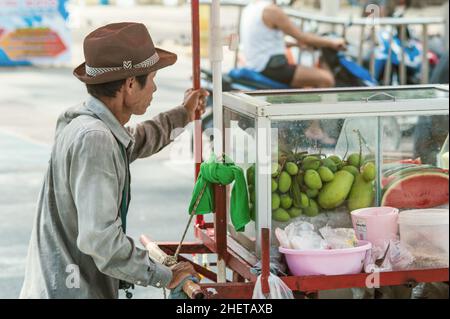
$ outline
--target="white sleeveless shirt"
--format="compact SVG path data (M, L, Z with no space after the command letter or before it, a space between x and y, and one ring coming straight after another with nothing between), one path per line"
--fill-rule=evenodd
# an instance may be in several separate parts
M240 36L242 49L245 56L246 63L246 67L255 71L260 72L264 70L271 57L275 55L285 54L285 46L284 35L282 31L270 28L266 26L263 20L263 12L266 7L273 3L269 1L253 1L242 12Z

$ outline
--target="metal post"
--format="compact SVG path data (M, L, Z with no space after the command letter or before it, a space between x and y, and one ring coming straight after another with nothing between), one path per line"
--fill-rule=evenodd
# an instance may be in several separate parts
M321 10L324 16L331 17L335 17L338 15L340 6L340 0L321 0ZM327 24L327 30L325 31L329 32L330 31L334 33L335 31L335 25L333 24Z
M406 59L405 49L406 43L406 25L402 24L400 28L400 35L401 49L400 70L400 84L402 85L406 85L407 81Z
M192 76L193 84L193 89L200 89L200 33L199 10L199 0L192 0L191 5L192 45L192 55L193 77ZM200 167L202 160L202 135L201 114L197 113L195 116L194 127L194 150L195 172L195 179L196 181L200 172ZM196 215L196 225L203 225L204 220L202 215Z
M376 39L376 31L375 26L372 26L371 31L371 48L370 67L370 72L373 78L375 78L375 57Z
M243 8L244 7L240 6L238 8L238 18L237 33L240 40L241 35L240 33L241 25L241 21ZM240 45L237 45L235 52L234 67L235 68L239 67L238 66L239 53L240 49Z
M393 36L394 30L393 28L392 28L389 35L389 47L388 56L385 67L384 74L384 85L388 86L389 85L391 84L392 72L392 46L393 40L394 34Z
M223 151L223 117L222 94L222 66L223 56L222 39L220 19L220 0L213 0L211 6L211 33L210 40L211 46L210 55L213 77L213 99L214 143L214 151L217 158L221 158ZM227 235L226 210L226 186L215 186L215 238L218 257L217 264L217 280L220 284L226 282L226 269Z
M271 203L271 196L266 196L263 194L271 194L271 173L272 151L272 139L277 137L272 136L271 123L267 117L259 116L256 122L256 138L257 142L256 149L256 215L256 254L261 257L261 246L263 240L261 236L263 228L271 229L272 214Z
M358 56L358 64L361 65L363 64L363 53L364 45L365 37L364 39L365 33L365 25L361 25L360 34L360 40Z
M270 230L267 228L263 228L261 231L261 241L262 239L261 248L261 282L262 292L264 296L269 297L270 293L269 281L270 271Z
M428 51L429 47L428 38L428 26L427 24L423 24L423 44L422 73L422 84L428 84L429 82L429 68Z

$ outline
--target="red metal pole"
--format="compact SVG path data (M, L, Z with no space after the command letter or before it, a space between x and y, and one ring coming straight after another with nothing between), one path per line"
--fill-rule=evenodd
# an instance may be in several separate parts
M262 258L261 271L262 269L261 277L262 293L269 296L270 292L269 282L268 282L270 274L270 231L266 228L262 228L261 233L261 260Z
M199 5L199 0L191 0L191 13L192 35L192 54L193 76L193 86L194 90L199 89L200 87L200 32ZM202 160L202 135L201 114L197 112L196 117L194 124L194 149L195 171L195 179L196 181L200 172L200 167ZM204 225L204 220L202 215L196 215L196 225Z

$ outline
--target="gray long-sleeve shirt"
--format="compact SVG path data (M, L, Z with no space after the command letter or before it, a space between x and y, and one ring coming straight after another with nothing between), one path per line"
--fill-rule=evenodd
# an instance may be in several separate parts
M67 110L58 119L55 141L44 182L39 196L38 207L28 251L25 278L20 297L25 298L118 298L119 280L143 286L164 287L170 282L172 275L170 269L152 261L145 250L137 247L132 239L126 236L121 228L120 207L124 186L126 182L127 164L118 143L122 144L126 149L129 162L157 153L174 138L171 134L174 129L184 127L188 122L187 112L183 107L179 107L130 128L124 128L104 104L99 100L90 96L87 101L76 107Z

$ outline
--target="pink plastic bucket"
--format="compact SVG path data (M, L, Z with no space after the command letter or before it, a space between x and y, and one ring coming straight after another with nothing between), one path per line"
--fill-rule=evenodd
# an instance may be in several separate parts
M359 240L366 240L372 243L373 247L379 247L383 248L389 240L397 238L398 232L398 222L399 210L391 207L375 207L371 208L367 208L356 210L351 213L353 225L356 235Z
M362 272L367 253L369 252L372 246L370 242L364 241L359 241L358 246L353 248L329 250L316 250L304 251L288 249L280 247L279 251L285 255L289 269L294 276L332 275L338 275L357 274Z

